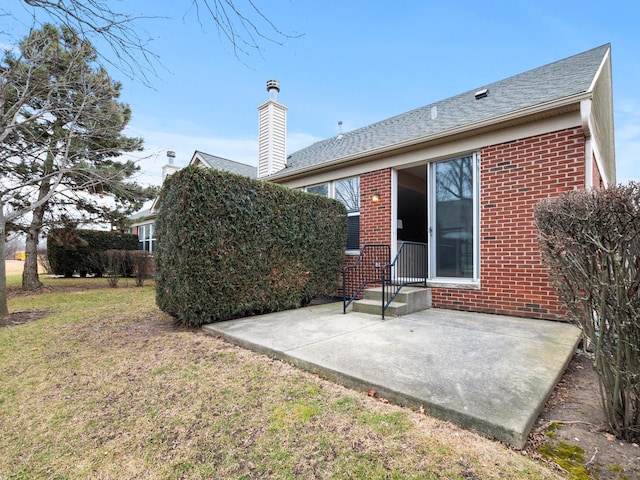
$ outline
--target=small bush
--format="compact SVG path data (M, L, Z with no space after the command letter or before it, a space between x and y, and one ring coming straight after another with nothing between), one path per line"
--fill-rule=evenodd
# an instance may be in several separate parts
M107 268L107 278L109 286L113 288L117 287L120 278L128 269L128 263L127 252L122 250L106 250L103 254Z
M540 245L553 280L572 318L581 327L595 353L595 367L600 381L603 406L611 429L617 436L628 441L640 441L640 184L633 182L626 186L616 186L604 190L572 191L557 198L543 201L536 207L536 224L540 234Z
M143 286L145 277L150 277L152 256L147 252L139 250L107 250L101 254L103 258L103 263L105 264L108 283L110 287L116 288L120 278L134 276L136 286Z
M145 251L137 250L128 251L136 282L136 286L144 286L144 280L152 276L153 260L152 255Z
M346 243L346 211L340 202L276 185L210 169L186 168L166 180L161 196L156 225L158 247L154 256L157 298L160 309L191 326L248 315L301 307L317 296L335 294Z

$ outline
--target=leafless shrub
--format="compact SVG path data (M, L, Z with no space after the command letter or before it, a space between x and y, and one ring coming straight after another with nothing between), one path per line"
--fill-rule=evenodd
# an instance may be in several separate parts
M152 257L149 252L138 250L132 250L126 252L129 257L129 261L132 266L135 277L136 286L144 286L144 279L150 277L152 272Z
M540 246L554 282L572 318L580 327L590 342L595 354L594 366L599 376L602 401L611 431L626 441L640 441L640 184L633 182L602 190L572 191L557 198L542 201L536 208L536 224L540 234Z
M106 259L107 272L107 278L109 286L113 288L117 287L119 280L122 276L126 276L128 264L127 251L123 250L108 250L103 253Z
M116 288L121 277L134 277L136 286L144 286L144 278L149 278L152 274L152 262L153 258L148 252L136 250L108 250L101 253L102 262L107 273L107 278L109 286Z
M52 269L47 256L46 253L38 253L38 263L42 268L46 274L53 274Z

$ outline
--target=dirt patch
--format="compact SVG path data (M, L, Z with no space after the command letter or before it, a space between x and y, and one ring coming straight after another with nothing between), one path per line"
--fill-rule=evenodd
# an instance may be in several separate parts
M540 455L539 451L557 451L559 446L574 453L580 453L584 473L593 479L614 480L636 479L640 478L640 446L618 440L609 432L606 420L601 405L598 378L593 368L593 355L579 350L574 356L564 375L546 405L531 433L527 447L528 452L535 455ZM574 473L575 478L583 478Z
M83 286L73 285L69 285L62 282L58 285L50 283L47 284L38 289L32 290L24 290L19 286L7 287L7 298L24 297L50 293L60 293L69 292L67 293L79 292L89 290L104 289L106 284L106 278L103 284L87 282ZM120 288L125 287L124 283ZM65 280L67 279L60 278L60 280Z
M29 322L38 320L50 314L51 312L47 310L28 310L26 311L21 311L10 313L9 317L0 318L0 328L16 326L24 324Z

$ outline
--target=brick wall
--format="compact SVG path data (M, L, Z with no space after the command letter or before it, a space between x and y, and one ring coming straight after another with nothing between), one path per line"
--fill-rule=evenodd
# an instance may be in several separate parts
M360 174L360 249L364 244L374 245L378 244L385 245L391 245L391 207L392 203L391 180L391 168ZM353 293L367 277L379 277L380 272L373 264L386 264L391 254L384 255L385 261L377 249L371 249L369 261L363 259L356 271L350 271L345 279L347 291ZM345 260L345 266L352 265L356 262L357 257L349 254ZM342 286L337 294L342 296Z
M360 247L364 244L390 244L391 240L391 168L365 173L360 176ZM379 198L374 202L374 194Z
M583 188L585 184L584 160L585 142L582 128L573 128L543 135L486 147L481 150L480 230L480 262L481 282L480 289L433 288L433 305L437 307L549 319L566 318L559 302L539 254L533 209L535 204L543 198L556 196L564 191ZM391 243L391 169L384 169L361 175L360 243ZM378 203L373 201L374 193L380 196Z
M544 198L556 196L564 191L583 188L585 184L584 158L585 139L581 128L574 128L483 148L481 152L480 229L480 258L481 290L433 289L433 306L448 308L550 319L565 318L564 312L549 280L547 270L540 257L534 220L534 205Z

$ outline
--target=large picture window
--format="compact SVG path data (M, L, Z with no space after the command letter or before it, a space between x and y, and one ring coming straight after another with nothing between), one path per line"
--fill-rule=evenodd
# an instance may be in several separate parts
M326 183L306 187L305 190L309 193L316 194L336 199L345 205L347 212L347 250L358 250L360 247L359 243L360 211L360 181L359 177L351 177Z
M473 279L478 278L478 269L477 198L477 160L475 154L454 159L431 164L431 209L430 229L432 242L431 255L431 275L440 278Z

